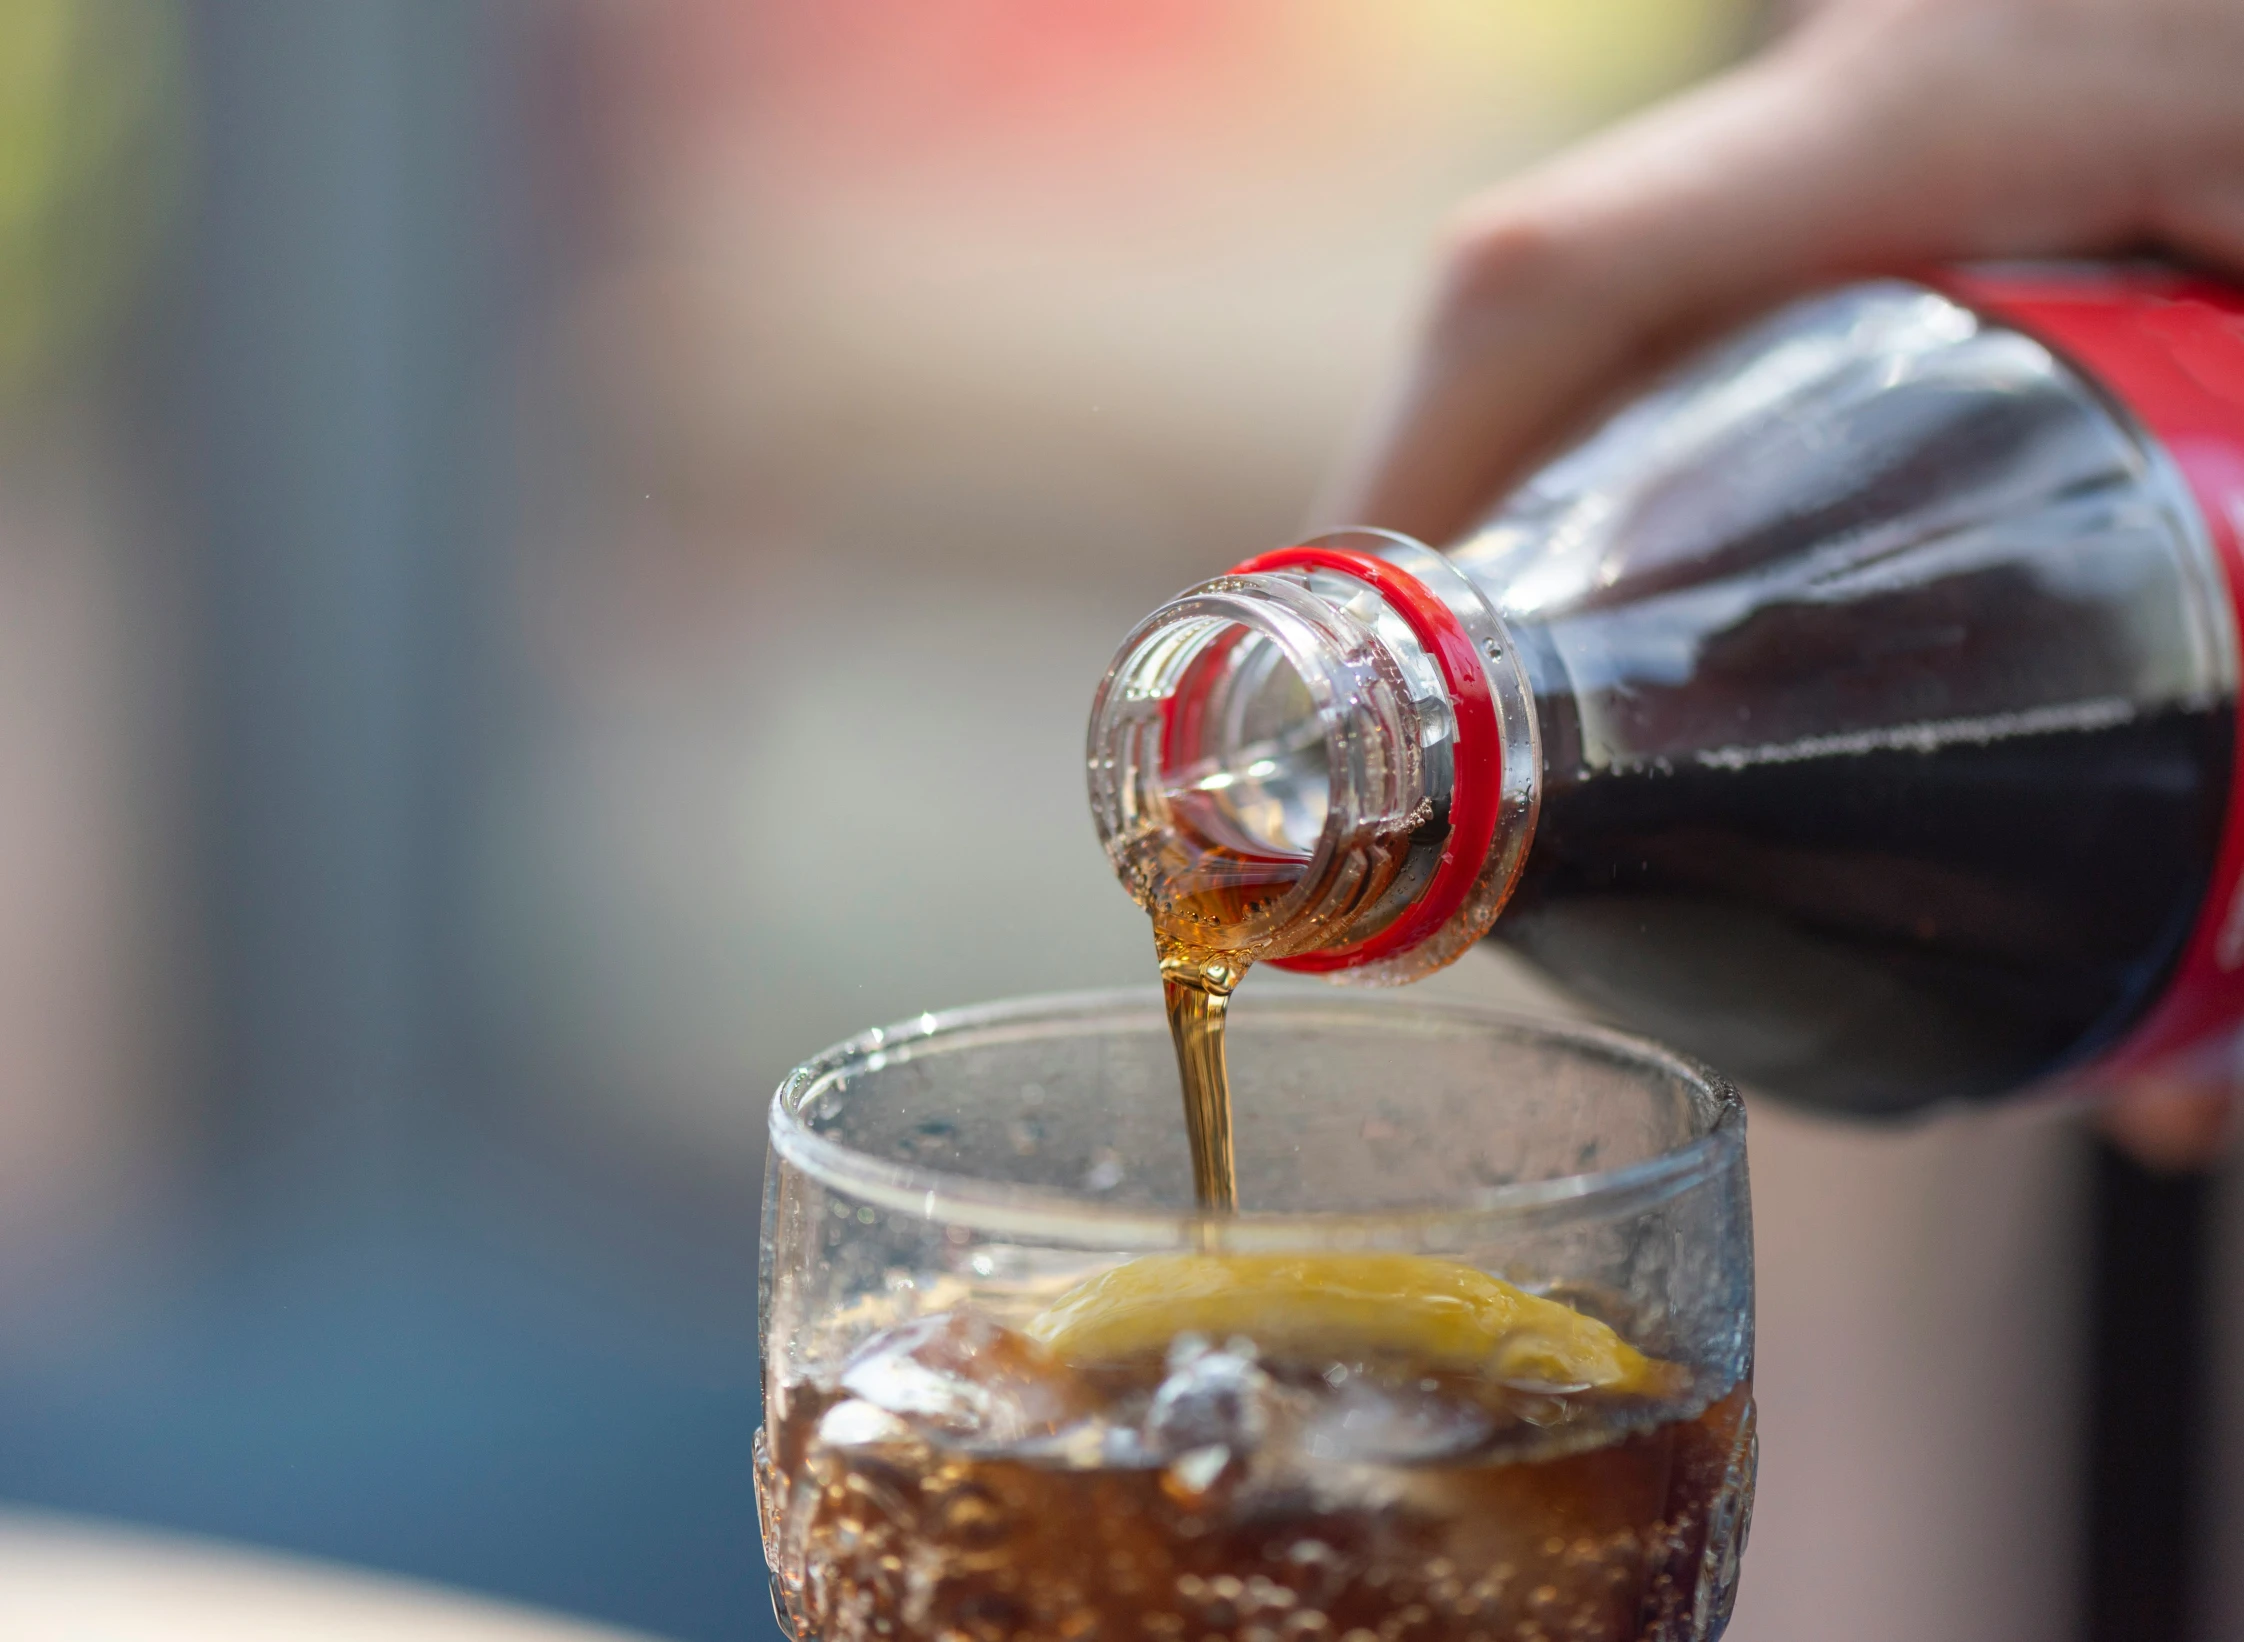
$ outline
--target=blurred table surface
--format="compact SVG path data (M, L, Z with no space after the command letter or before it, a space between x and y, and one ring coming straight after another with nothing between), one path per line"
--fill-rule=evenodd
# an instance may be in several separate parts
M616 1630L375 1574L222 1544L85 1520L0 1512L0 1636L16 1642L181 1642L444 1642L650 1642Z

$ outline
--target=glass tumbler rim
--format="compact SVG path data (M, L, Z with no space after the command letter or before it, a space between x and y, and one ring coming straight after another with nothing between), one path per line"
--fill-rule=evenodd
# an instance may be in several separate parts
M1743 1157L1745 1109L1736 1087L1716 1070L1658 1043L1607 1027L1446 1000L1397 1000L1390 994L1352 994L1324 985L1282 982L1256 989L1254 1004L1304 1005L1372 1021L1409 1019L1498 1030L1610 1055L1696 1088L1715 1108L1703 1131L1653 1155L1608 1168L1461 1191L1439 1202L1366 1211L1247 1211L1225 1215L1113 1205L1064 1188L1002 1181L877 1157L819 1133L806 1120L806 1109L838 1076L909 1061L932 1043L995 1041L1106 1021L1165 1026L1159 989L1147 987L1032 995L935 1012L852 1036L800 1064L780 1083L768 1111L769 1141L776 1160L868 1205L1001 1235L1044 1237L1120 1250L1153 1250L1197 1244L1239 1251L1312 1245L1373 1248L1415 1245L1437 1227L1452 1233L1493 1224L1519 1227L1638 1213L1712 1178Z

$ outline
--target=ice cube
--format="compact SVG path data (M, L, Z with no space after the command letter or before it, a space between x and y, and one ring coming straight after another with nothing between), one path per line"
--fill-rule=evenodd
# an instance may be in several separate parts
M1415 1383L1385 1384L1355 1374L1317 1398L1298 1435L1301 1448L1314 1459L1357 1464L1420 1464L1461 1455L1487 1442L1495 1427L1487 1411L1469 1400Z
M1051 1435L1092 1413L1097 1401L1088 1383L1039 1343L971 1310L958 1310L925 1317L875 1335L849 1356L840 1377L841 1387L875 1408L952 1438L992 1444L1011 1444Z
M840 1448L863 1448L916 1442L919 1438L913 1427L899 1416L862 1399L852 1398L836 1404L823 1413L817 1429L817 1440L825 1446Z
M1235 1339L1219 1350L1199 1335L1179 1335L1168 1354L1168 1373L1153 1396L1145 1421L1146 1436L1156 1450L1174 1455L1214 1446L1241 1452L1255 1448L1270 1430L1274 1389L1269 1376L1261 1369L1248 1342Z
M1164 1491L1180 1503L1190 1504L1201 1500L1213 1490L1232 1463L1232 1451L1224 1445L1214 1444L1190 1449L1177 1456L1166 1469L1163 1481Z
M1108 1470L1132 1471L1158 1468L1167 1455L1150 1443L1133 1420L1109 1418L1107 1414L1095 1414L1077 1420L1049 1436L1033 1438L1008 1445L1010 1454L1055 1470L1091 1471Z

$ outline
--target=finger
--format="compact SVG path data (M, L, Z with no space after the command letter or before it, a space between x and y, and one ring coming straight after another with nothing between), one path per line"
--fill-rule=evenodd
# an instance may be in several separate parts
M2111 1142L2143 1166L2169 1174L2211 1169L2225 1158L2234 1134L2238 1112L2236 1099L2226 1092L2164 1082L2138 1082L2116 1093L2098 1115L2099 1127Z
M1360 458L1345 474L1323 511L1336 522L1382 525L1442 543L1466 529L1515 475L1614 392L1655 364L1756 309L1816 285L1959 255L2084 248L2126 235L2128 179L2120 165L2055 166L2062 185L2020 186L2017 155L2052 116L2031 97L1988 97L1983 81L2000 39L1954 39L1917 7L1864 14L1841 10L1776 52L1598 139L1470 207L1452 235L1423 342ZM2087 73L2059 60L2050 74Z
M1828 138L1829 113L1807 107L1798 69L1786 64L1758 66L1665 108L1475 203L1452 230L1426 332L1361 461L1332 498L1333 520L1391 527L1439 544L1461 533L1520 469L1616 386L1728 316L1810 277L1829 174L1852 163Z
M2228 273L2233 278L2244 278L2244 162L2231 175L2218 177L2169 197L2160 207L2160 236L2175 249Z

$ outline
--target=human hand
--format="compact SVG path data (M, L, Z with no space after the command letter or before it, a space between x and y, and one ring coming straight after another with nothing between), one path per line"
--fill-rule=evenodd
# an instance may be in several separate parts
M1440 543L1464 531L1530 463L1646 370L1756 311L1814 286L1958 259L2112 252L2155 246L2244 274L2244 5L2235 0L1833 0L1765 54L1470 201L1452 223L1422 341L1366 448L1322 511L1335 522L1384 526Z
M1464 532L1528 466L1649 369L1758 310L1815 286L1958 259L2165 250L2244 276L2244 4L2237 0L1833 0L1763 56L1470 201L1451 227L1422 341L1367 444L1324 510L1333 521L1395 528L1438 544ZM2195 1167L2220 1155L2232 1125L2228 1093L2160 1080L2119 1090L2100 1120L2121 1147L2152 1167Z

